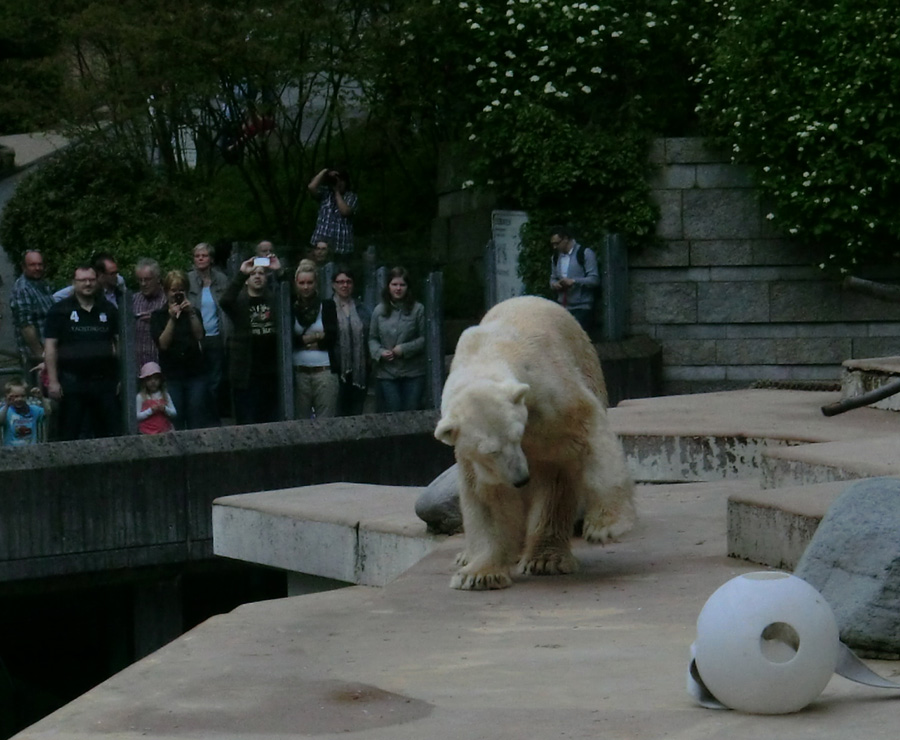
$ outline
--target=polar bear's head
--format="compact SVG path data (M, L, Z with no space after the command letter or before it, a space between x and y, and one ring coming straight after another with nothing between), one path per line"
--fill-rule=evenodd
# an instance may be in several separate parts
M486 484L522 487L530 481L528 463L521 446L528 415L526 396L530 386L516 382L476 381L445 393L442 404L442 417L435 430L435 437L440 441L456 448L457 457L471 462L480 480Z

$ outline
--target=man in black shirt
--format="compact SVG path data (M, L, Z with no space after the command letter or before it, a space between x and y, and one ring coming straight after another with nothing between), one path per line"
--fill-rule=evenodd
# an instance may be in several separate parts
M118 378L116 355L118 328L117 309L98 292L97 272L90 264L75 268L73 284L74 294L53 305L47 317L45 335L45 355L49 396L60 401L60 435L62 440L113 436L118 433L120 410L116 394Z
M254 265L254 257L244 261L219 303L234 324L229 343L229 378L233 393L233 404L236 423L241 424L263 423L280 420L278 390L279 370L277 345L278 341L277 298L267 277L271 275L283 279L285 275L277 256L271 254L269 265Z

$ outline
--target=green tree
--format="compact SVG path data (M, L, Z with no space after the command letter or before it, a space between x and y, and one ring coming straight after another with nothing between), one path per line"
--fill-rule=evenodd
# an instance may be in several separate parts
M64 83L64 64L60 54L60 30L56 14L63 4L60 0L49 0L45 3L22 3L4 0L0 4L0 133L18 133L37 129L56 122L56 106Z
M773 209L768 217L799 241L816 247L822 270L848 272L865 263L889 261L898 255L900 217L896 205L900 191L900 108L900 19L891 7L852 0L799 4L781 0L736 0L720 6L722 30L715 40L713 56L694 79L705 93L700 110L711 129L732 152L734 160L752 165L757 182Z

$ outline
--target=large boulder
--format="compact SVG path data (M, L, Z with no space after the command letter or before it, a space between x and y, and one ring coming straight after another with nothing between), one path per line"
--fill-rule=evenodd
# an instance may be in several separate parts
M834 611L843 641L861 655L886 659L900 659L900 478L871 478L852 483L830 507L798 564L795 573L821 592Z
M415 507L416 514L427 524L430 532L441 534L455 534L463 531L463 525L459 499L458 467L455 463L431 482L417 500Z

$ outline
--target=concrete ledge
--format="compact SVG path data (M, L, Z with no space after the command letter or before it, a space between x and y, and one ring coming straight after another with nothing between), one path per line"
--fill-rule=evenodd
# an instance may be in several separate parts
M749 488L731 494L728 499L727 518L727 552L729 556L781 569L793 570L810 541L827 509L846 488L849 483L841 481L814 485L767 490Z
M765 450L790 444L788 440L778 440L738 436L662 435L658 436L625 434L621 438L630 472L637 482L695 482L732 479L756 479L759 475L760 461Z
M900 477L900 436L870 438L855 442L828 442L778 449L770 449L764 453L761 468L761 489L771 489L874 477Z
M415 514L414 505L423 488L334 483L225 497L213 501L213 550L220 556L361 585L384 586L420 560L447 537L427 534L425 524Z
M842 399L854 398L881 387L886 384L895 380L900 376L900 357L894 356L847 360L843 362L843 369L841 383L842 390L841 395ZM894 411L900 411L900 393L870 404L872 408Z
M125 437L0 449L0 473L3 479L3 494L0 498L0 582L210 558L212 554L211 503L219 496L341 480L375 484L426 485L453 463L453 451L433 438L437 412L425 411L177 432L169 435Z

